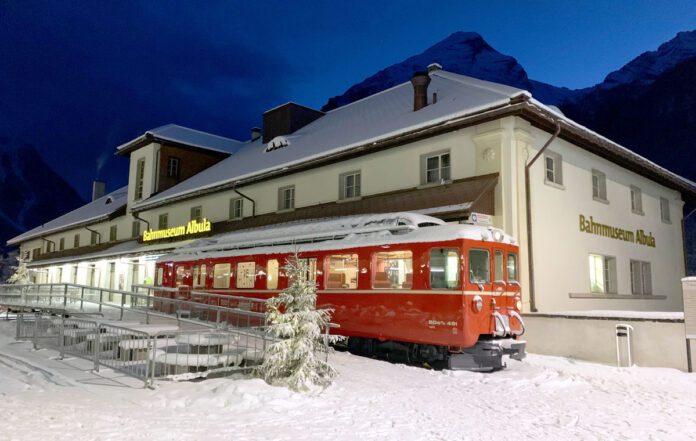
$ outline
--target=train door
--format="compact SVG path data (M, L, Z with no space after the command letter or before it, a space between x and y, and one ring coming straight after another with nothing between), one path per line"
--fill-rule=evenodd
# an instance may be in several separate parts
M505 261L504 257L505 255L504 250L496 247L493 248L493 269L492 280L493 296L498 297L505 296L507 289L507 278L505 272Z
M495 323L491 314L494 307L495 309L495 301L491 267L491 250L484 244L472 244L466 251L467 257L465 291L469 300L474 301L477 297L481 299L481 309L471 316L472 323L469 332L477 334L485 334L492 333L495 328Z

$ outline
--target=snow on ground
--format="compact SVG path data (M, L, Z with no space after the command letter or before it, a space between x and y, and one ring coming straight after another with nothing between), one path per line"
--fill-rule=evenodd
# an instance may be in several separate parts
M0 320L0 440L215 440L520 440L693 439L696 435L696 376L669 369L639 368L623 369L553 357L532 355L523 362L511 361L507 370L491 374L443 371L439 372L367 359L336 352L330 359L341 375L336 384L319 396L306 396L268 385L257 379L216 379L199 382L158 382L155 390L145 390L139 381L105 369L93 374L89 361L72 358L59 361L54 350L32 350L31 343L13 341L14 323Z

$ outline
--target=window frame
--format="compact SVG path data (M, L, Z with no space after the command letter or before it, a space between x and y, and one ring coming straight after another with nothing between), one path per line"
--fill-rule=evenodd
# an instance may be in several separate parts
M644 215L642 200L642 190L638 187L634 185L630 185L630 197L631 209L632 213L640 215Z
M473 285L486 284L492 283L492 279L491 276L493 275L491 269L491 253L489 249L483 248L474 248L476 247L467 249L467 278L469 283ZM474 281L472 278L471 264L472 262L471 252L479 252L482 251L487 254L488 270L488 281Z
M232 271L232 264L228 262L221 262L213 264L213 289L229 289L231 285ZM223 272L218 276L217 270L219 266L224 270L225 265L227 268L227 272ZM222 281L224 286L218 286L218 281ZM222 277L225 273L228 277Z
M158 217L158 229L160 230L167 229L168 227L168 213L161 213Z
M254 289L256 280L256 264L254 260L250 261L240 261L236 263L235 268L236 269L235 286L236 289ZM251 268L251 273L248 272L248 268Z
M190 212L190 221L191 221L195 220L197 222L201 222L203 218L202 205L199 205L191 207ZM198 214L197 215L194 213L198 212Z
M238 220L243 219L244 215L243 211L244 205L244 199L241 197L235 197L230 199L229 204L229 220ZM236 215L237 209L236 204L239 203L239 216Z
M296 194L295 185L290 185L288 186L280 187L278 190L278 211L289 211L295 209L295 202ZM290 192L291 196L288 200L285 195L286 192ZM289 201L289 206L284 205L286 201Z
M137 160L136 165L135 187L134 190L134 200L139 200L143 198L144 192L144 185L145 163L145 158L141 158Z
M445 150L434 151L420 155L421 175L421 185L438 185L452 182L452 161L450 149L443 149ZM437 168L429 168L428 164L428 160L434 158L438 158L438 164ZM428 172L437 170L437 179L432 181L428 179ZM443 166L443 162L442 158L447 156L448 164L447 166ZM442 176L444 175L443 170L447 170L446 177Z
M428 285L430 289L445 290L451 291L460 289L462 284L461 269L461 257L462 255L461 250L455 247L435 247L429 249L427 254L428 260ZM447 273L445 272L445 287L433 287L432 268L432 254L434 250L442 250L453 251L457 254L456 285L453 287L447 287ZM445 271L447 267L445 262Z
M173 156L167 156L167 167L166 174L167 172L167 177L171 178L178 179L180 175L180 166L181 162L180 158Z
M360 198L362 194L361 189L362 185L361 170L348 171L350 172L341 173L339 176L339 200L349 200L356 199ZM349 177L353 177L353 183L350 187L347 182ZM348 195L348 189L352 189L353 193L352 195Z
M629 267L631 283L631 294L634 295L653 296L652 270L651 262L638 260L634 259L630 259L629 263ZM635 272L637 268L639 270L638 274L640 283L639 287L636 286L636 276ZM646 279L646 273L647 275L647 282Z
M324 289L329 290L357 290L359 286L360 260L358 253L341 253L339 254L333 254L327 255L324 259L325 274L324 279ZM344 258L347 256L355 261L355 268L356 276L355 287L350 287L351 283L346 277L341 287L329 287L329 278L332 273L331 262L331 258ZM337 274L341 274L339 271Z
M668 199L664 197L660 197L660 215L662 223L671 224L671 216L669 199Z
M117 225L111 225L109 229L109 241L112 242L117 240L118 236L118 234Z
M266 263L266 290L279 290L280 263L279 259L268 259ZM271 262L275 262L275 264L271 266Z
M607 189L606 182L606 174L596 169L592 169L591 177L592 181L592 195L594 200L605 203L608 203ZM595 177L597 180L596 195L595 192Z
M136 220L132 222L132 228L131 235L132 233L132 238L136 238L140 236L140 221Z
M590 292L594 294L613 295L618 294L617 263L616 257L597 253L589 253L588 258L598 257L602 257L602 271L603 285L601 291L595 290L595 284L592 277L594 269L591 262L587 261L590 264L588 273L590 285Z
M412 289L413 283L413 250L390 250L388 251L380 251L372 253L371 258L372 267L370 281L371 289L382 290L405 290ZM404 270L404 282L392 286L391 282L389 287L380 287L376 286L376 275L379 273L376 271L377 261L380 260L409 260L411 272L410 273L406 272L406 266ZM379 255L384 255L395 254L400 253L408 254L408 257L394 257L390 259L389 257L380 258ZM406 281L406 276L411 273L411 287L405 287ZM385 273L389 274L386 270Z
M94 231L90 231L90 245L96 245L100 244L100 235L98 232Z
M80 234L78 233L74 235L73 246L73 248L79 248L80 246Z
M564 188L563 179L563 160L562 155L556 152L547 150L544 154L544 181L546 184L560 188ZM553 166L552 173L552 179L549 179L549 161L550 159Z
M59 251L63 251L65 248L65 238L63 237L62 236L59 240Z

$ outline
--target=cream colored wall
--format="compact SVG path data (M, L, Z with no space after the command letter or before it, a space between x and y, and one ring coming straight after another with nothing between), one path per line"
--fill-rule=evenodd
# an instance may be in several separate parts
M339 197L339 175L346 172L361 170L361 192L363 196L416 187L420 185L420 155L443 150L450 150L452 179L459 179L496 171L499 167L477 168L477 148L472 138L478 135L475 128L468 128L397 148L379 152L339 163L240 188L242 192L256 201L257 214L272 213L278 211L277 200L277 192L279 188L290 185L295 185L295 208L336 201ZM240 196L230 190L177 203L143 212L140 216L150 221L155 230L160 213L168 213L168 226L184 225L190 220L190 209L195 206L202 206L203 216L213 222L229 219L229 199ZM252 208L250 201L244 199L244 216L250 216Z
M532 219L534 246L534 270L536 307L541 312L596 309L657 310L673 311L681 308L681 290L680 279L684 274L681 222L683 203L678 192L667 188L562 140L555 140L548 149L563 156L563 188L546 184L544 180L544 163L543 156L533 165L530 174L532 201ZM524 198L524 162L536 153L551 135L518 119L517 130L518 175L517 187L509 190L518 196L519 212L518 228L521 245L526 252L526 230ZM616 257L618 294L627 295L622 299L609 299L601 295L588 299L570 298L569 293L590 293L589 253ZM579 214L593 217L595 222L635 231L641 229L652 233L656 240L656 248L585 233L579 230ZM631 298L630 259L651 262L654 297L648 300ZM608 205L592 198L592 169L596 169L606 174ZM630 185L638 186L642 190L644 216L632 213L630 201ZM671 220L669 224L661 221L659 202L660 196L669 199ZM524 304L529 307L529 291L525 290ZM527 259L522 259L522 268L528 268ZM529 286L528 279L522 281L525 287ZM530 145L529 157L526 149Z

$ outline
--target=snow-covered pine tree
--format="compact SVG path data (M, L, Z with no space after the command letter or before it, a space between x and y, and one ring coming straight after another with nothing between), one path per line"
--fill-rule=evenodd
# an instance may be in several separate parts
M337 375L336 370L317 355L317 347L324 343L322 331L330 322L332 309L316 309L316 284L308 278L308 261L300 259L296 254L287 260L284 270L289 280L289 287L267 302L268 333L279 340L267 347L262 365L258 369L259 375L269 384L283 386L299 392L317 392L329 386ZM342 337L329 335L330 342L335 342Z
M31 283L30 274L25 262L19 258L17 266L13 266L14 272L8 279L6 283L13 284L18 284L22 285Z

